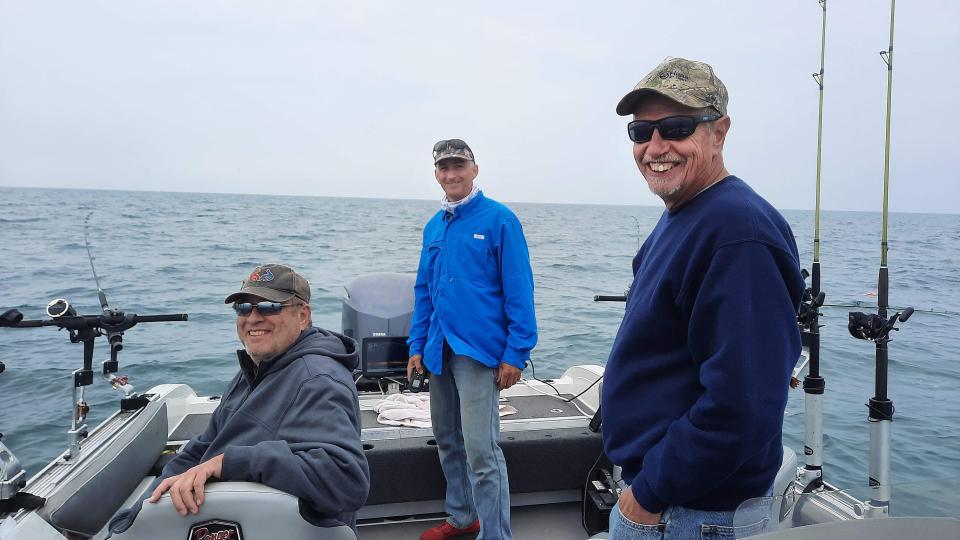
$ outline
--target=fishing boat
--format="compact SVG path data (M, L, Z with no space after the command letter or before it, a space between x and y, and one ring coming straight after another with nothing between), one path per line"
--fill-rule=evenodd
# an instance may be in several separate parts
M78 316L66 300L58 299L48 305L49 319L26 321L13 309L2 314L3 326L22 328L53 326L67 329L75 340L84 344L84 364L74 376L74 420L67 432L67 450L27 481L12 452L0 442L0 484L3 488L0 539L106 538L108 520L117 510L134 505L163 467L191 438L203 432L220 396L199 396L186 384L163 384L137 394L128 380L116 377L122 333L139 323L187 320L184 314L143 316L111 310L101 289L104 314ZM617 492L616 470L604 460L597 414L603 370L598 364L569 367L560 379L526 380L502 392L502 402L516 412L501 419L501 442L510 472L513 529L518 538L582 539L603 531ZM401 274L371 274L347 284L342 313L344 333L359 340L361 360L356 382L360 395L363 446L370 466L372 483L367 502L357 516L360 538L409 538L443 517L445 485L431 428L413 425L386 425L378 421L377 405L387 397L405 392L406 342L413 310L413 276ZM301 516L296 498L263 485L243 482L210 483L199 515L178 516L166 495L156 504L145 504L131 527L112 538L263 538L281 532L287 538L357 538L349 527L319 528ZM119 410L101 424L88 430L83 419L83 388L94 380L91 360L94 340L102 333L111 345L110 358L101 365L101 376L122 391ZM776 487L778 493L787 492L796 480L796 456L787 449Z
M67 431L67 449L34 476L27 480L13 452L0 441L0 540L87 538L110 538L106 525L115 512L141 501L148 486L177 451L205 428L220 396L199 396L186 384L162 384L138 394L128 379L116 376L123 333L139 323L186 321L185 314L142 316L111 309L100 289L103 314L79 316L66 300L58 299L48 304L48 319L27 321L14 309L0 315L0 326L23 328L52 326L69 330L71 340L84 344L84 364L74 374L73 421ZM434 438L428 426L382 424L375 408L388 396L404 395L409 384L403 379L407 360L405 340L413 311L413 275L372 273L347 284L342 306L343 331L360 342L361 365L355 377L360 397L363 446L370 466L372 483L366 505L359 511L357 531L347 527L320 528L301 515L297 498L258 483L220 482L208 484L205 501L197 515L179 516L166 495L156 504L145 504L131 527L111 538L265 538L279 534L285 538L380 539L412 537L444 517L444 482ZM618 470L603 458L597 413L604 370L599 364L568 367L562 377L550 380L527 379L502 392L502 402L516 412L501 419L501 442L510 474L513 531L518 538L584 539L604 537L609 512L619 493ZM866 498L824 482L811 466L799 464L796 454L787 447L774 487L775 497L745 502L737 515L755 517L758 510L780 529L761 538L887 538L950 538L960 530L955 508L945 508L941 517L889 517L890 486L876 486ZM102 334L110 346L110 357L100 367L100 377L122 392L118 411L91 430L84 424L83 389L93 381L93 344ZM615 296L599 296L596 300L623 300ZM810 360L810 346L804 348L804 360Z
M116 376L123 333L139 323L187 320L184 314L142 316L111 309L102 290L103 314L79 316L63 298L49 303L47 319L27 321L14 309L2 313L0 327L29 328L52 326L69 330L71 339L84 344L84 364L75 374L66 450L30 479L26 479L13 452L0 441L0 540L109 538L108 521L120 509L131 507L146 496L146 489L170 459L193 437L201 433L218 404L219 396L199 396L186 384L162 384L138 394L128 379ZM302 514L296 497L260 484L244 482L208 483L204 503L196 515L179 516L165 494L157 504L144 504L131 527L111 538L184 538L192 539L262 538L385 539L413 537L443 518L445 485L431 428L422 425L385 425L375 410L389 396L405 395L406 338L413 310L413 275L372 273L348 283L342 309L343 331L360 342L361 365L355 376L360 398L363 447L371 469L371 489L365 506L358 512L358 527L318 527ZM617 469L604 459L597 415L604 368L596 364L569 367L559 379L525 380L502 392L502 400L514 413L501 419L501 443L510 471L512 527L516 537L564 539L606 538L607 519L621 487ZM941 517L893 517L888 514L891 486L876 486L864 497L824 482L787 447L774 486L775 496L746 502L736 514L754 522L758 511L778 530L757 538L935 538L955 538L960 528L955 508L944 507ZM102 334L110 345L110 358L102 363L100 377L123 393L118 411L91 430L84 423L83 388L93 381L93 342ZM940 483L937 494L960 487ZM599 296L596 300L623 300L616 296ZM932 495L928 486L922 486L920 495Z

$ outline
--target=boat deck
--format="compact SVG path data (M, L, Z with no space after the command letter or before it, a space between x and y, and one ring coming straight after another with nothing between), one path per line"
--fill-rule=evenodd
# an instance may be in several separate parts
M514 538L525 539L548 538L552 540L583 540L588 537L581 523L581 507L579 503L571 502L548 505L511 507L511 526ZM400 522L360 523L358 528L360 540L388 540L417 539L421 532L441 522L445 516L438 516L407 520ZM465 540L474 536L464 536Z

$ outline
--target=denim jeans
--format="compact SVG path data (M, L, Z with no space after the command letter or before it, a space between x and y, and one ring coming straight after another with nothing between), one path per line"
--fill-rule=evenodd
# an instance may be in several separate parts
M753 505L748 511L740 510L734 527L734 511L710 511L698 510L677 506L669 506L663 512L659 524L651 525L636 523L621 515L618 502L610 512L609 540L730 540L743 538L775 530L771 513L772 499L770 504Z
M497 370L486 366L466 356L445 354L441 375L431 374L429 385L432 425L439 452L440 461L447 483L445 509L450 516L447 522L458 528L467 527L479 517L481 528L478 539L508 540L512 538L510 527L509 487L505 460L498 444L499 431L499 390L496 384Z

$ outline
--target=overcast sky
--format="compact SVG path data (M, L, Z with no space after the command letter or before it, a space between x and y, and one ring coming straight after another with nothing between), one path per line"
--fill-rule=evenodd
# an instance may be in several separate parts
M818 89L810 74L819 69L821 11L817 0L525 2L373 2L119 1L104 2L0 0L0 186L59 187L439 199L429 152L438 138L460 137L471 143L481 169L479 182L488 195L506 201L659 205L634 167L624 119L613 112L618 99L667 55L707 61L729 88L732 125L725 151L726 166L781 209L813 209ZM960 213L956 112L960 95L960 3L948 0L901 0L896 15L890 210ZM822 202L825 209L880 210L882 193L886 69L877 51L888 48L889 2L874 0L828 1Z

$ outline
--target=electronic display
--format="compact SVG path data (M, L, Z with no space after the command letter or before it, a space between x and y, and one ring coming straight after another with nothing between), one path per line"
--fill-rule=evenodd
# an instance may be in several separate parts
M372 378L398 376L405 377L409 356L409 349L406 342L407 336L393 336L389 337L368 337L362 339L361 352L361 363L363 376Z

